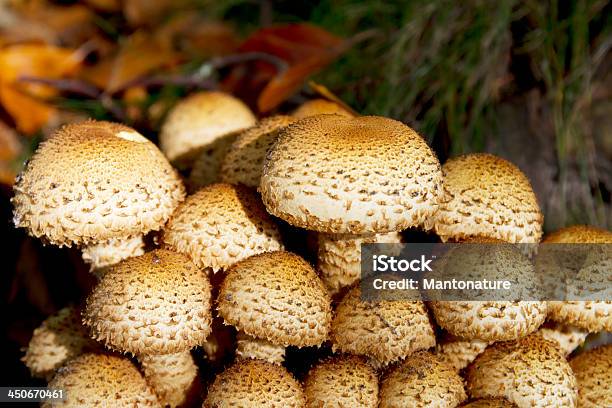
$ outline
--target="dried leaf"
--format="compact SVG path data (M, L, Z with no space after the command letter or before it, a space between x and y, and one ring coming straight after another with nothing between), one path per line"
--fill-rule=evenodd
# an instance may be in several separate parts
M316 83L315 81L309 81L308 84L310 88L324 98L335 103L340 106L347 111L351 113L355 116L359 116L359 113L354 110L326 87L324 85Z
M123 13L130 26L135 27L149 26L150 27L154 26L167 15L168 12L173 9L177 9L185 1L179 0L157 0L153 1L149 0L123 0Z
M18 130L26 134L33 134L54 118L56 114L55 108L40 101L17 90L11 85L0 82L0 102L13 119Z

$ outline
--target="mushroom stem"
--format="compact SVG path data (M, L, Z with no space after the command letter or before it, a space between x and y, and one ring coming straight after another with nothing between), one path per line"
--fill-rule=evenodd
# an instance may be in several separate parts
M241 331L237 335L237 345L236 354L239 358L246 359L257 359L266 361L275 364L282 364L285 356L285 347L281 345L277 345L267 340L253 337Z
M200 389L200 385L198 377L198 369L189 350L179 353L160 355L143 355L138 358L140 362L147 382L152 386L163 405L172 407L191 406L199 394Z
M134 237L118 238L108 240L82 248L82 257L84 261L90 265L90 270L100 274L104 273L103 268L117 263L128 258L138 256L144 254L144 244L142 235L139 235Z

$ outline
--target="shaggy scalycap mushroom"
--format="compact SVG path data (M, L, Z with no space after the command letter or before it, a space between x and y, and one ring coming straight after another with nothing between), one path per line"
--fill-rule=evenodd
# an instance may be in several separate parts
M191 406L194 401L198 399L201 388L198 373L198 369L189 351L179 353L160 355L146 355L139 358L143 373L147 381L153 388L160 400L164 405L172 407L178 407Z
M379 388L377 372L362 357L348 355L341 355L328 358L314 366L309 372L304 382L304 391L307 401L306 405L308 408L331 407L377 408Z
M343 352L371 357L384 365L397 360L405 358L416 351L430 348L436 345L435 335L424 304L422 301L386 300L375 302L368 302L361 299L361 288L357 286L347 292L336 309L332 325L331 338L334 351L339 350Z
M107 122L87 121L64 126L49 139L40 145L14 186L14 222L17 227L27 228L30 234L60 246L85 246L113 239L134 237L161 228L180 201L184 198L184 189L177 174L154 144L131 128L123 125Z
M166 226L163 237L164 243L173 249L190 257L197 266L203 269L210 268L215 272L226 268L240 260L259 253L279 250L283 248L279 230L263 206L257 195L246 187L219 183L205 187L189 197L179 206Z
M100 345L90 338L87 330L81 322L81 316L79 310L74 307L65 307L49 317L35 330L27 348L26 353L22 360L29 369L33 377L48 378L59 367L69 360L83 353L99 349Z
M576 225L574 226L566 227L551 233L545 236L542 242L545 243L553 243L568 244L572 243L579 244L600 243L604 243L608 244L612 243L612 232L598 227L585 225Z
M248 107L238 99L226 93L205 91L193 94L182 100L170 111L163 125L159 136L160 148L169 160L180 167L189 167L195 157L219 138L223 136L249 127L255 124L256 118Z
M124 259L139 256L144 254L144 245L143 236L138 236L125 239L112 239L99 244L90 245L82 249L82 257L85 262L94 266L95 269L100 269L117 263Z
M324 114L334 114L352 118L354 114L345 109L337 103L324 99L319 98L307 101L300 105L292 114L293 117L297 119L302 119L308 117Z
M488 341L513 340L527 335L537 330L544 322L547 312L547 302L535 300L501 301L485 299L481 301L471 298L465 300L431 301L430 306L438 324L451 334L461 338ZM513 282L514 288L512 294L518 299L529 299L537 294L529 294L529 288L535 285L536 277L533 265L519 250L508 245L492 245L462 244L453 248L445 255L443 267L434 271L435 275L450 276L465 280L486 278L492 280L504 279ZM483 294L485 298L492 295Z
M490 346L468 367L466 375L468 393L473 398L479 398L502 397L515 404L520 408L543 407L576 407L577 399L576 380L568 363L555 344L537 335L531 335L516 341L496 343Z
M226 323L234 326L252 337L264 339L276 345L302 347L320 345L328 338L331 321L331 301L323 284L313 268L299 256L287 252L279 251L256 255L239 262L229 269L219 291L217 310Z
M83 317L84 323L91 328L92 336L110 348L139 355L175 353L188 350L204 342L211 329L210 286L207 276L183 255L167 250L156 250L138 257L130 258L110 267L88 298Z
M162 406L153 392L134 364L126 358L113 355L88 353L78 357L59 369L48 385L50 389L60 389L65 391L66 399L63 401L43 402L41 407L86 408L108 407L119 408L148 407L158 407Z
M457 371L462 370L475 360L475 358L485 350L489 343L485 341L474 339L463 339L450 335L446 335L442 340L438 342L435 353L439 358L442 361L450 365Z
M300 383L283 367L259 360L248 360L239 361L217 376L209 391L202 408L227 408L231 407L254 408L305 408L305 397Z
M557 343L560 349L565 356L570 355L574 350L583 345L589 333L587 330L576 327L553 322L546 322L536 333L542 336L546 339Z
M529 180L515 165L494 155L482 153L464 155L447 161L442 168L444 175L444 198L435 217L434 229L443 241L458 240L467 236L480 236L496 238L507 242L538 243L542 234L543 216Z
M242 184L256 189L259 185L265 157L267 153L277 138L280 130L294 122L296 120L288 116L279 115L263 119L256 125L239 134L237 138L229 148L222 162L219 176L221 181L233 184Z
M295 226L321 232L357 234L391 232L425 224L434 213L442 193L442 175L438 159L422 138L413 130L400 122L388 118L369 116L348 118L336 115L321 115L301 120L282 130L266 159L260 185L262 197L268 211Z
M453 368L439 360L436 356L428 352L417 352L390 370L381 381L380 392L380 408L394 408L399 407L424 408L428 407L451 408L456 407L467 399L462 379Z
M198 190L202 187L220 181L220 171L222 163L231 146L237 138L241 131L237 131L223 136L217 139L197 154L196 158L194 159L192 168L190 172L187 185L190 192L194 192Z
M612 344L608 344L579 354L570 361L570 365L576 378L578 386L578 406L582 408L589 408L608 407L612 406L612 393L611 389L612 379Z
M516 408L516 405L511 403L506 400L497 398L491 398L489 399L480 399L460 406L463 408Z

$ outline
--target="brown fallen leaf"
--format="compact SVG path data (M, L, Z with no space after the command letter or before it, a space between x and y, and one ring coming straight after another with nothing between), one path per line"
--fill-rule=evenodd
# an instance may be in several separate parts
M16 175L14 163L17 158L22 152L22 145L19 140L17 132L16 131L0 120L0 183L8 185L12 185Z
M56 114L56 109L16 89L10 84L4 83L0 81L0 103L15 122L16 127L19 131L29 135L35 133L54 118Z
M347 111L351 113L355 116L360 116L358 112L357 112L336 95L323 85L318 83L314 81L309 81L308 86L314 91L322 97L337 104Z

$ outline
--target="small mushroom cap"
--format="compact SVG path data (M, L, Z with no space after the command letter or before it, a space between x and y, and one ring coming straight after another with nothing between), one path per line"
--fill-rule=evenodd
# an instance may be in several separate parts
M265 157L267 153L276 140L281 129L287 126L296 120L288 116L279 115L264 119L254 126L239 134L237 138L228 150L221 164L220 177L221 181L233 184L242 184L256 189L259 185Z
M128 258L138 256L144 254L144 246L143 235L121 239L112 239L95 244L82 248L82 257L84 261L90 265L91 270L98 270L117 263Z
M225 322L234 326L251 336L268 340L273 343L285 346L291 345L300 347L320 345L328 338L331 321L331 300L322 282L311 265L297 255L287 252L279 251L256 255L239 262L229 269L220 289L218 301L218 313L224 318Z
M138 257L130 258L110 267L88 298L83 317L84 323L89 326L93 337L110 348L139 355L150 354L168 354L187 350L204 343L211 330L210 284L204 272L196 267L186 256L171 251L158 249Z
M210 268L215 272L224 269L241 260L255 254L283 249L280 231L263 206L256 193L245 187L220 183L207 186L187 198L177 209L164 230L164 243L177 251L190 257L197 266L203 269Z
M245 359L240 360L217 376L213 384L209 389L207 397L203 405L204 408L221 408L232 407L255 408L300 408L305 407L305 398L301 385L284 367L258 360Z
M188 188L190 192L194 192L198 190L202 187L220 181L220 170L224 159L231 147L241 132L237 131L220 137L208 145L198 153L194 161L189 177Z
M380 397L380 408L410 407L417 408L424 407L454 408L467 399L462 379L454 369L429 352L418 352L408 358L391 369L384 377L381 382Z
M284 361L286 348L281 345L275 344L267 340L250 336L243 332L238 332L236 339L236 346L235 353L237 358L249 358L263 360L275 364L282 364Z
M420 301L407 301L399 300L395 301L366 302L361 299L361 290L358 285L347 292L336 309L332 325L331 338L334 350L341 350L342 352L372 357L383 364L387 364L394 361L405 358L416 351L431 348L437 343L424 303Z
M438 159L423 139L413 130L400 122L387 118L371 116L348 118L337 115L320 115L301 120L283 129L266 158L260 185L262 198L269 212L295 226L322 232L356 234L399 231L414 226L424 225L435 212L442 193L442 175Z
M485 350L489 343L481 340L473 339L463 339L451 335L447 335L440 341L436 347L436 354L440 360L450 365L457 371L462 370L475 360L475 358Z
M542 336L546 339L556 342L564 355L566 356L570 355L573 351L584 343L589 333L587 330L573 326L552 322L546 322L536 333Z
M574 243L580 244L595 243L612 243L612 232L601 228L585 225L575 225L558 230L545 236L542 242L545 243L561 243L565 244Z
M226 93L205 91L193 94L180 101L169 113L162 127L159 137L159 141L161 150L171 162L175 162L180 167L190 167L193 160L200 152L220 137L249 127L255 124L256 118L250 109L240 100Z
M69 360L83 353L99 349L100 345L90 338L87 330L81 322L81 316L79 310L74 307L66 307L46 319L39 327L35 329L25 354L22 360L30 370L32 376L45 378L50 376L59 367Z
M41 144L15 184L14 209L14 222L17 227L27 228L30 234L36 237L43 237L50 243L61 246L86 245L117 238L140 235L162 227L185 194L180 178L155 145L131 128L123 125L107 122L87 121L64 126L49 139Z
M517 406L505 400L497 398L493 398L489 399L480 399L460 406L463 408L514 408Z
M443 241L458 240L464 237L476 235L495 238L508 242L527 243L538 243L542 234L543 216L529 180L515 165L494 155L483 153L462 155L446 162L442 168L444 175L444 198L435 217L434 228Z
M470 299L454 301L434 301L429 303L438 324L447 331L455 336L467 339L477 339L485 341L496 341L511 340L523 337L537 330L544 322L548 311L547 302L530 300L520 301L503 301ZM508 245L459 245L450 251L443 261L443 268L436 270L433 274L465 278L466 280L486 277L491 280L505 279L513 282L517 290L512 294L519 298L529 298L529 290L536 281L536 277L533 265L519 250Z
M570 363L577 381L578 387L578 406L586 408L608 407L612 406L612 391L610 387L612 383L612 344L608 344L582 353L573 358Z
M162 406L153 392L134 364L126 358L113 355L88 353L78 357L59 369L49 384L49 389L60 389L65 390L66 399L64 401L44 402L41 407L87 408L104 407L122 408L143 407L158 407Z
M177 407L181 407L192 406L194 401L198 398L201 390L197 367L190 351L184 351L179 353L158 355L147 355L139 357L143 373L147 382L152 386L160 401L164 406Z
M392 244L401 243L402 239L400 232L389 232L391 233L357 235L349 234L332 234L318 233L318 256L317 267L321 274L323 280L330 293L338 293L342 288L350 286L356 282L361 278L361 245L372 243L388 243Z
M304 390L307 402L306 406L310 408L333 407L377 408L379 387L377 374L374 368L361 357L348 355L341 355L331 357L319 363L310 370L304 382Z
M577 399L576 380L568 363L555 344L537 335L531 335L515 341L496 343L490 346L468 367L466 375L468 392L472 398L479 398L502 397L515 404L520 408L527 407L575 407Z
M354 115L335 102L319 98L302 103L292 114L292 116L297 119L302 119L308 117L324 114L334 114L352 118Z

